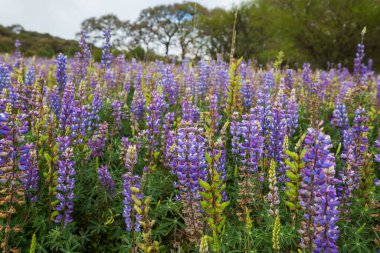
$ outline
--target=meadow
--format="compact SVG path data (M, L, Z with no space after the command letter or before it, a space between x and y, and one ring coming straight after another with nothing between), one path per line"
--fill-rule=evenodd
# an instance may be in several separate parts
M79 51L72 58L61 53L54 58L24 57L17 41L14 53L0 56L0 233L2 252L201 252L298 252L359 252L380 252L380 135L380 76L373 70L370 56L366 56L363 41L358 43L356 52L352 52L353 70L336 63L327 69L317 69L307 63L294 68L287 66L281 52L273 62L262 65L252 59L206 60L127 61L123 55L113 55L109 31L105 31L101 62L94 61L84 32L79 42Z

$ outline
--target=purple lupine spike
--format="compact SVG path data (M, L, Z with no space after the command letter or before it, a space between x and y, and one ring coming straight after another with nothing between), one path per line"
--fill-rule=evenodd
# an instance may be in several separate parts
M55 89L51 89L49 93L49 106L51 110L51 111L55 113L55 115L59 116L60 112L60 100L61 100L59 95Z
M365 50L365 48L364 44L360 43L357 46L357 51L354 60L354 76L360 77L359 76L363 75L363 63L362 63L364 59L365 55L364 48Z
M365 110L360 107L355 111L354 126L350 129L346 130L344 133L344 149L342 157L346 160L347 165L346 165L345 169L339 172L339 179L341 183L338 187L338 193L341 200L342 206L342 211L345 215L348 211L347 205L348 207L351 202L352 195L352 191L359 187L360 174L359 171L363 164L367 162L366 154L368 149L368 143L367 132L369 132L369 129L367 125L367 116Z
M26 193L26 197L30 203L36 203L37 199L36 193L38 189L39 175L38 176L39 171L36 152L33 143L29 143L31 144L26 144L19 148L20 156L19 163L19 167L22 172L23 170L23 175L21 181L23 184L24 188L27 192Z
M218 97L214 94L212 94L209 98L209 110L211 114L210 117L212 122L213 122L212 124L214 127L216 131L218 127L221 119L222 119L222 117L219 112L218 109Z
M107 68L104 75L104 80L107 86L107 89L112 90L116 87L116 79L115 74L113 69Z
M66 71L67 65L67 57L61 53L57 56L56 63L57 67L56 78L58 90L58 95L59 93L61 97L62 95L62 94L65 89L65 88L67 81L67 75Z
M29 86L33 85L34 84L36 80L35 75L35 69L34 67L30 67L26 73L25 78L25 84Z
M123 191L122 193L124 197L123 204L124 205L123 218L125 219L126 229L128 232L133 231L140 232L141 228L140 220L141 222L141 215L137 214L134 207L134 202L132 198L132 194L134 194L138 200L143 201L143 193L133 193L131 188L133 187L141 190L141 179L139 175L134 175L130 172L128 172L123 175L124 184L123 182Z
M198 92L196 92L196 95L199 95L201 98L205 93L206 95L207 85L207 79L209 72L209 68L208 64L204 61L203 62L202 60L198 62L198 74L199 72L198 80L196 84L196 89L197 87Z
M261 127L259 121L252 119L252 115L242 115L242 121L239 125L239 132L241 136L242 141L238 145L239 154L241 163L244 168L251 172L258 172L258 165L259 161L262 157L263 153L263 148L264 140L260 133L261 133Z
M74 176L76 173L74 169L75 162L73 160L74 155L72 147L70 147L71 139L67 136L64 137L58 137L57 140L60 145L59 150L61 153L58 160L58 168L57 193L56 197L59 203L55 208L58 213L54 220L57 224L58 223L62 222L65 226L74 220L72 218L73 208L73 200L75 197L73 191L75 187L75 181Z
M180 192L179 197L182 201L184 218L187 232L191 240L196 240L198 232L202 225L202 215L200 209L200 196L198 192L200 191L199 179L207 180L206 161L204 154L205 150L205 140L200 134L201 130L190 126L186 126L179 129L177 135L177 139L175 163L173 163L173 172L177 177L176 187Z
M335 108L333 112L333 117L331 121L331 124L334 126L338 127L341 131L342 134L344 130L348 129L349 126L348 121L348 116L345 104L341 103L337 102L339 103L336 103Z
M104 188L106 189L108 193L113 194L115 191L115 184L113 179L109 172L108 167L109 166L103 165L101 167L97 169L99 179Z
M256 107L251 109L251 112L259 122L262 130L262 135L266 138L268 137L270 125L271 115L270 116L271 110L271 103L269 91L269 85L271 84L266 84L260 90L258 94L257 103Z
M81 33L81 38L79 42L79 44L80 52L78 53L80 64L80 79L83 80L85 79L88 73L88 71L87 69L90 64L91 58L91 52L89 47L86 41L87 40L87 36L85 32L83 30Z
M156 91L152 92L151 104L147 107L146 122L147 127L146 134L149 144L149 148L153 150L155 153L158 149L159 142L158 141L160 131L161 119L162 112L166 109L167 106L164 100L164 99L163 95Z
M105 29L103 32L103 37L104 35L105 42L103 46L101 62L101 66L105 69L109 68L110 67L112 63L113 57L111 53L112 46L111 43L111 32L109 29Z
M104 150L106 146L106 142L108 130L108 124L109 123L105 122L101 124L100 124L98 129L95 133L88 141L88 146L92 152L92 156L95 157L101 157L103 154L103 150Z
M274 159L277 165L278 169L277 171L279 176L278 181L281 182L286 178L284 174L285 168L284 160L285 152L283 146L284 140L287 133L287 127L285 115L285 111L282 108L282 104L280 101L281 98L279 94L275 101L271 112L272 118L270 126L269 136L268 155L269 158Z
M8 68L5 64L1 64L3 65L0 65L0 92L5 88L9 88L10 84L10 73Z
M285 86L288 88L286 89L293 90L293 70L291 69L287 69L286 71L286 75L284 79Z
M131 106L131 120L135 120L135 124L143 118L144 113L145 101L142 90L141 83L140 85L136 84L134 84L134 88L135 88L134 94Z
M336 184L339 182L334 178L335 174L335 165L333 161L334 156L330 155L330 162L332 165L328 168L323 168L323 175L317 176L317 185L315 193L315 204L316 204L314 220L315 220L315 230L314 241L315 247L313 252L317 253L324 252L338 253L339 251L337 243L339 235L339 229L337 225L339 218L339 202L336 191Z
M175 78L171 69L170 66L166 66L168 67L163 68L162 73L162 83L164 88L165 94L167 98L170 105L175 105L177 102L179 91L179 85Z
M287 125L287 133L289 137L293 135L295 131L298 127L298 115L299 117L298 110L298 104L295 93L295 92L294 88L291 92L291 93L290 97L285 106L286 109L285 114L286 121Z
M65 132L67 127L71 127L74 123L76 119L75 119L77 112L77 102L74 98L74 88L72 84L68 83L66 86L63 96L62 101L62 105L60 110L59 121L59 128L64 134Z
M306 152L302 160L305 162L305 168L301 169L301 176L302 180L298 191L299 195L299 203L304 212L303 220L301 224L301 227L298 232L302 235L301 240L300 247L304 249L309 249L310 253L315 247L314 237L316 225L322 222L315 219L320 210L320 196L326 194L326 187L321 186L321 182L326 179L325 171L335 166L334 159L334 155L330 153L330 149L332 146L330 136L324 134L319 130L308 128L304 142L306 148Z
M243 105L248 112L253 104L253 86L251 81L249 80L245 80L243 83L240 91L243 97Z
M187 122L189 123L193 122L194 123L198 121L200 115L198 107L192 103L191 98L190 92L191 92L190 88L187 88L185 92L185 95L183 99L182 100L182 117L181 122L183 123Z
M274 86L275 85L274 74L271 70L270 72L265 72L264 77L265 75L265 84L264 84L267 90L270 91Z

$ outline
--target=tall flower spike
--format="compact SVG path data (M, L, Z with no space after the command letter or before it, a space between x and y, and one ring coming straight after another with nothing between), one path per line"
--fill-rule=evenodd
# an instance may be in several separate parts
M108 168L106 165L102 165L101 167L97 169L99 179L101 183L107 191L108 193L113 194L115 190L115 185L114 181L111 176L109 172Z
M130 232L135 232L134 231L138 232L141 230L141 226L139 222L142 217L142 213L139 213L134 206L137 206L141 210L142 207L143 195L141 191L141 179L138 175L134 175L130 172L128 172L123 175L124 184L123 182L123 191L122 193L124 197L123 203L124 205L124 209L123 216L125 220L126 230Z
M269 179L268 177L269 184L269 192L267 198L270 205L269 213L274 217L276 218L279 214L278 206L280 203L280 199L279 199L277 183L276 174L276 169L275 171L276 166L276 162L273 160L271 160L269 171Z
M67 82L67 75L66 71L67 61L67 57L61 53L60 53L57 58L56 61L57 69L56 78L58 90L58 94L59 94L62 96L64 90Z
M32 143L31 144L27 144L20 148L21 156L20 155L19 166L24 173L21 180L26 191L26 196L29 202L33 203L37 201L36 193L38 189L39 175L39 171L36 152Z
M302 180L298 191L299 193L299 203L304 212L303 220L301 224L301 228L297 231L302 235L301 239L300 248L307 249L311 252L315 249L314 237L316 226L316 216L320 208L320 198L326 193L326 187L322 186L326 177L325 170L330 168L331 166L335 166L334 159L334 155L329 151L332 146L330 136L324 134L319 130L312 128L308 128L304 142L306 146L306 152L302 159L305 163L305 167L301 171L301 176Z
M75 181L74 176L76 173L74 169L75 162L73 160L73 156L74 156L72 147L70 147L70 138L67 136L63 137L58 137L57 141L60 143L59 150L61 154L58 161L58 179L57 183L58 183L57 189L58 193L56 196L57 200L59 200L59 204L54 208L58 213L55 217L54 221L57 223L61 223L66 226L68 224L73 221L72 217L73 207L73 200L75 197L73 191L75 187Z
M106 69L110 67L112 63L113 57L111 53L112 46L111 43L111 32L109 29L105 29L103 32L103 34L105 41L102 52L101 64L104 69Z
M200 211L200 196L198 192L200 191L199 179L206 181L207 174L206 167L206 161L204 155L205 150L203 137L199 135L199 129L188 126L178 130L177 138L176 151L177 155L173 170L173 171L177 176L177 181L176 186L179 190L180 194L180 198L182 202L184 219L186 226L186 231L190 241L197 242L201 239L203 227L202 214Z

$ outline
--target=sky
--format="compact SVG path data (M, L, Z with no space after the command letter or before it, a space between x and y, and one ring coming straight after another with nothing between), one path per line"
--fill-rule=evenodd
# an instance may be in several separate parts
M80 31L80 25L82 21L90 17L99 17L106 14L116 14L122 20L136 20L141 10L153 6L163 4L168 4L183 1L181 0L90 0L0 0L0 25L9 26L15 24L20 24L26 30L35 31L43 33L49 33L52 35L67 39L75 39L75 34ZM193 0L209 8L220 7L229 8L243 1L244 0Z

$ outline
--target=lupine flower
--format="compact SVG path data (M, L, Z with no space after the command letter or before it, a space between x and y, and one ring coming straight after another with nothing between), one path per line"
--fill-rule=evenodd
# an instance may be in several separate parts
M58 172L57 190L58 192L56 196L57 200L59 200L59 204L54 208L58 213L54 220L57 224L58 223L62 222L65 226L74 220L72 219L73 205L73 200L75 197L73 191L75 187L75 179L73 178L76 173L74 169L75 162L73 160L73 156L74 156L72 147L70 147L70 138L67 136L64 137L58 137L57 141L60 143L59 150L61 154L58 160Z
M36 155L36 151L33 144L27 144L19 148L20 153L21 153L19 161L19 167L22 172L23 170L23 175L21 181L26 191L26 196L28 200L32 203L37 201L36 191L37 193L38 188L39 174L38 176L39 171L37 159Z
M146 122L147 126L146 135L149 144L149 148L152 152L156 152L158 148L158 136L160 132L161 118L162 113L166 106L163 95L157 92L158 91L153 91L150 105L147 108Z
M204 145L205 145L203 137L199 133L199 129L188 126L190 127L179 128L177 136L177 143L176 148L177 158L172 162L173 173L177 175L177 182L175 186L180 190L180 197L183 207L183 213L186 226L186 230L190 240L193 241L200 241L202 222L202 215L200 211L200 196L198 192L200 190L199 179L205 181L207 180L206 161L204 155Z
M175 78L171 69L169 66L167 66L161 71L162 75L162 83L164 88L165 94L167 98L170 105L174 105L176 104L179 92L179 85Z
M325 168L323 171L324 176L320 176L318 179L318 184L317 188L315 192L316 204L315 214L314 218L315 222L315 232L314 239L315 247L313 252L326 252L337 253L339 252L337 242L339 234L339 229L337 225L339 217L339 208L338 210L339 203L337 195L335 185L339 182L334 178L335 174L334 164L328 168Z
M126 228L127 231L135 231L139 232L141 226L139 222L142 218L140 214L137 214L134 205L136 205L140 208L142 208L141 205L144 196L140 193L134 193L133 188L141 189L141 179L138 175L134 175L130 172L128 172L123 175L124 184L123 185L123 191L124 201L123 199L124 209L123 216L125 220ZM132 194L140 201L140 206L133 201Z
M298 128L298 103L296 98L295 91L296 90L292 89L290 97L285 106L286 110L285 111L285 116L287 127L287 132L288 136L292 136L297 128Z
M106 146L106 142L108 129L108 124L109 123L105 122L99 125L99 128L96 132L88 141L88 146L92 152L92 156L97 157L99 157L103 155L103 151Z
M78 54L79 59L80 63L80 75L81 79L83 79L87 76L88 70L87 72L87 68L90 64L91 58L91 54L90 49L86 41L87 37L86 33L83 30L81 33L81 38L79 42L80 51Z
M182 100L182 117L181 122L189 122L187 123L193 122L197 122L199 118L200 115L199 110L196 105L193 105L191 99L190 93L190 89L189 88L185 90L185 95Z
M259 161L262 157L263 151L263 144L264 140L261 134L261 127L259 121L252 119L254 115L243 115L243 119L239 126L239 133L241 136L241 142L239 142L238 149L241 164L239 168L241 181L239 183L239 195L238 204L240 208L238 215L240 221L246 221L245 212L246 207L250 209L253 201L253 197L255 193L254 189L257 188L254 184L254 181L258 182L259 175L258 166Z
M273 159L270 164L268 181L269 183L269 192L267 198L270 205L269 213L274 217L277 217L279 214L278 206L280 203L280 199L279 199L277 183L275 166L276 168L276 163Z
M267 147L268 153L268 157L275 160L278 166L279 181L284 181L284 172L285 168L284 163L284 152L283 147L284 139L286 135L287 126L286 122L285 113L282 107L280 100L280 96L277 96L277 98L273 105L271 113L272 117L270 121L269 141L269 145Z
M137 162L138 155L137 154L137 150L135 145L129 145L127 151L125 155L125 169L126 167L127 171L132 172L133 169Z
M26 73L25 78L25 84L29 86L33 85L34 84L36 79L35 78L35 71L34 67L30 67Z
M305 164L305 168L301 169L301 176L302 180L298 191L299 193L299 203L304 212L303 220L301 224L301 227L298 232L302 235L301 240L300 247L304 249L310 249L311 252L315 247L314 237L316 226L322 222L315 219L321 207L319 206L323 203L319 203L321 196L325 196L327 187L321 186L326 179L325 171L335 166L334 159L334 155L329 152L331 146L331 141L330 136L324 134L319 130L309 128L304 141L307 150L303 158Z
M293 71L292 69L288 69L286 72L286 75L284 79L285 86L290 90L293 90Z
M357 46L357 50L356 55L354 61L354 76L361 76L363 73L363 68L365 67L362 62L363 62L365 54L364 51L364 44L360 43Z
M199 61L198 64L198 72L199 70L198 83L197 81L196 86L197 92L195 93L201 97L206 93L207 85L207 77L209 73L209 66L203 61Z
M68 83L66 86L63 96L62 100L62 104L60 112L59 121L59 128L63 134L65 134L68 128L70 131L70 135L71 139L75 139L77 137L78 131L78 127L79 117L78 113L79 111L77 107L77 102L74 98L74 88L72 84Z
M65 88L67 81L67 75L66 71L67 61L67 57L61 53L60 53L57 58L56 61L57 69L56 78L58 90L58 94L62 94L65 89Z
M253 89L252 84L249 80L245 80L243 83L240 91L243 97L243 104L246 110L249 110L251 107L253 103Z
M112 46L110 41L111 39L111 31L107 29L106 28L103 32L103 37L104 35L105 42L103 46L101 62L102 67L105 69L109 68L111 65L113 58L111 51Z
M10 73L8 68L5 64L1 64L3 65L0 65L0 91L1 91L5 88L9 88L10 84Z
M338 127L341 131L342 132L347 129L348 129L349 126L348 121L348 115L347 113L345 104L341 103L338 102L335 106L334 112L333 113L333 117L331 121L331 124L334 126Z
M109 172L108 168L106 165L102 165L101 167L97 169L99 179L101 183L110 194L114 193L115 189L115 184L113 179Z

